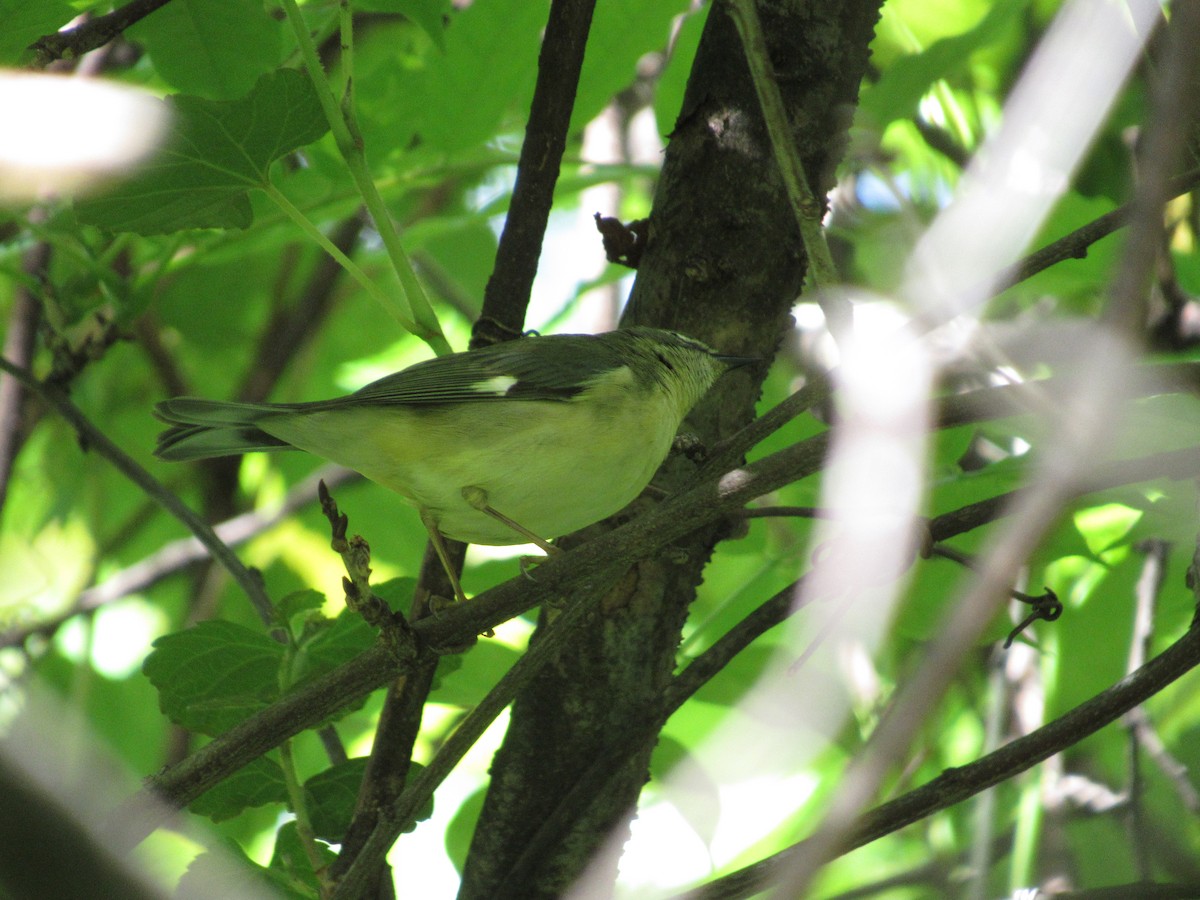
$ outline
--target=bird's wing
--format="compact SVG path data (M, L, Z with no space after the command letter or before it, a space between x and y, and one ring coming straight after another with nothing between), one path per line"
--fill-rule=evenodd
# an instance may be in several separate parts
M570 400L581 392L597 377L622 365L622 361L609 345L587 335L558 335L523 339L477 350L434 358L385 377L334 403L350 405L369 403L412 405L492 400Z

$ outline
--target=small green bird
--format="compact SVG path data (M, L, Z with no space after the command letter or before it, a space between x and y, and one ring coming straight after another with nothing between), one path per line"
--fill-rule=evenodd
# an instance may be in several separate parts
M172 426L161 434L154 454L165 461L186 461L258 451L300 449L351 468L396 493L417 508L460 600L465 597L448 560L442 536L477 544L502 545L532 542L549 552L557 550L544 538L565 535L617 512L640 494L665 458L683 418L724 372L753 360L719 355L699 341L667 330L635 327L597 335L540 335L424 361L334 400L286 404L218 402L184 397L158 403L154 414Z

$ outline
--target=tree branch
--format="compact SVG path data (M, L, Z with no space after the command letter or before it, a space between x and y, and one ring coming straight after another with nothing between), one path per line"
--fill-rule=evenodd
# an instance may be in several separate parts
M1000 273L996 280L996 294L1053 266L1069 259L1080 259L1085 258L1091 245L1128 224L1134 213L1134 203L1124 204L1033 252ZM1184 173L1169 181L1166 190L1167 196L1176 197L1189 192L1200 183L1200 167Z
M36 634L50 635L74 616L90 612L135 593L144 591L166 578L196 563L212 558L208 548L196 537L187 537L167 544L151 555L115 573L100 583L84 590L65 612L47 620L9 630L0 635L0 649L21 645L30 636ZM321 468L291 489L278 509L268 513L256 511L244 513L213 526L213 532L226 546L233 548L262 533L316 500L317 484L323 479L331 488L359 480L362 476L350 470L330 465Z
M379 818L360 854L336 888L334 899L351 900L363 895L363 887L403 829L410 825L415 814L432 797L434 792L489 726L542 667L554 659L558 651L577 630L587 622L587 611L594 601L603 594L615 576L611 576L607 581L592 584L590 597L574 596L570 605L550 626L540 632L540 637L463 720L411 786L396 798L388 809L380 810Z
M1026 770L1096 732L1174 682L1200 663L1200 623L1194 622L1184 636L1137 671L1052 722L966 766L945 770L942 775L920 788L873 809L856 821L843 845L845 850L855 849L949 807ZM807 850L810 838L743 869L679 896L691 900L726 900L748 897L763 889L799 855Z
M132 25L164 6L170 0L130 0L132 1L108 14L91 19L73 28L43 36L30 45L35 54L33 67L40 69L59 59L75 59L111 41Z
M535 580L520 576L413 625L419 646L439 647L460 646L479 634L554 597L571 596L608 577L606 573L659 553L663 546L737 509L751 500L818 469L828 439L822 434L738 469L734 477L709 479L672 497L624 525L539 565ZM148 781L147 786L169 803L180 807L287 738L318 723L408 670L379 646L277 702ZM1022 411L1012 386L947 398L940 423L949 425ZM1200 448L1147 457L1145 461L1127 461L1107 470L1112 478L1182 477L1200 470ZM931 529L939 541L963 532L1002 513L1005 498L990 499L932 520ZM792 593L785 589L753 613L744 640L748 644L752 628L766 629L786 615ZM1191 365L1170 368L1177 373L1194 369ZM1094 486L1107 484L1097 477Z
M481 314L472 331L472 348L520 337L533 283L570 124L595 0L553 0L539 57L537 78L509 210L499 241L493 272L486 286Z

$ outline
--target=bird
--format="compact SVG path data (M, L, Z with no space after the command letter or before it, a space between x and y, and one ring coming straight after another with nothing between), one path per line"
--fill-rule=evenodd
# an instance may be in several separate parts
M336 399L295 403L246 403L179 397L157 403L153 414L170 426L160 434L154 454L164 461L191 461L259 451L302 450L350 468L397 494L417 510L459 601L466 599L443 538L485 545L535 544L551 555L559 549L548 541L609 517L643 492L668 453L684 417L723 374L754 359L719 354L704 343L674 331L638 326L600 334L539 335L425 360Z

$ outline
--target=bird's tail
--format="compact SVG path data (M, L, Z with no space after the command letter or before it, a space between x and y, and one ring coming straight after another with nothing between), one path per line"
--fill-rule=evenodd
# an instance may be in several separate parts
M288 410L282 405L223 402L181 397L158 403L155 408L155 416L171 426L159 435L154 453L158 458L169 461L187 461L242 454L246 452L289 449L290 445L261 429L258 425L262 418Z

